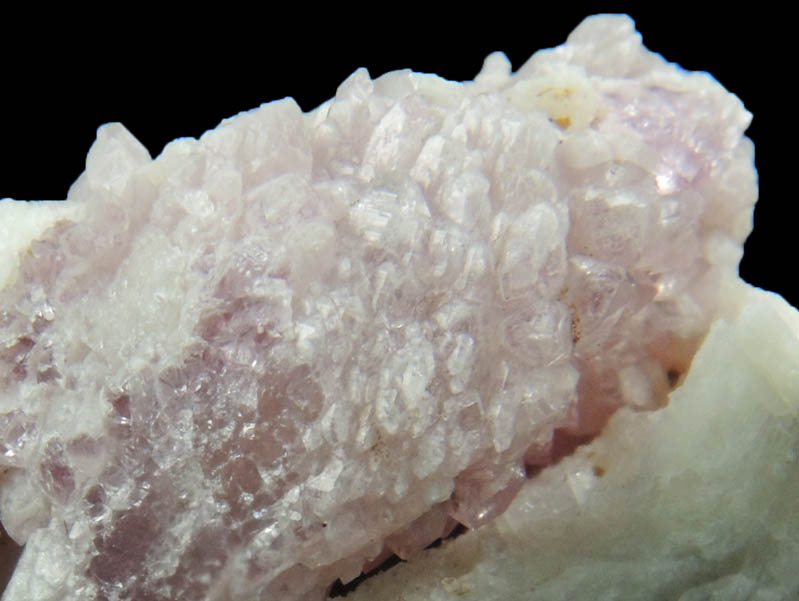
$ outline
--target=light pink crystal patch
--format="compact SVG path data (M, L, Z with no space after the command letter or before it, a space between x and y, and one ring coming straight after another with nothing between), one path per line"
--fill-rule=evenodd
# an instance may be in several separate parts
M38 600L323 600L337 580L346 583L392 554L407 559L460 524L475 529L503 512L530 475L598 432L621 405L646 410L661 407L682 376L717 309L720 279L735 272L756 196L751 143L742 135L751 118L739 101L706 75L688 74L644 50L629 18L607 17L586 20L561 48L538 53L514 75L503 55L491 55L474 83L458 84L403 70L373 80L359 69L318 110L305 115L288 99L233 117L197 140L177 139L156 160L119 124L104 126L67 201L81 210L51 227L21 258L18 279L2 291L0 318L0 510L5 528L33 557L48 550L58 556ZM26 568L14 580L7 601L18 601L31 584L37 570Z

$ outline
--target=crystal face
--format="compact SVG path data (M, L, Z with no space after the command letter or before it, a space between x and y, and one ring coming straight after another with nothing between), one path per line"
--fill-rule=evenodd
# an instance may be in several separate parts
M526 482L525 473L551 463L571 441L595 435L617 408L656 409L680 381L719 307L728 279L735 274L757 194L751 144L742 134L751 118L740 102L707 75L685 73L644 49L628 18L587 19L560 48L537 53L514 75L504 55L491 54L474 82L460 84L404 70L372 80L360 69L342 84L333 99L305 116L291 99L273 102L225 121L198 140L176 139L155 160L119 123L101 127L81 177L32 237L4 248L0 361L0 514L7 532L29 549L7 599L323 599L335 580L348 581L392 553L407 559L460 524L474 529L501 514Z
M729 317L716 320L693 361L682 385L670 395L670 405L652 413L623 408L614 414L601 435L525 485L506 512L491 523L360 583L346 601L503 601L521 599L529 601L620 599L632 601L711 599L789 601L799 598L799 575L795 569L799 537L799 377L799 312L777 296L742 284L731 287L729 296L739 308Z

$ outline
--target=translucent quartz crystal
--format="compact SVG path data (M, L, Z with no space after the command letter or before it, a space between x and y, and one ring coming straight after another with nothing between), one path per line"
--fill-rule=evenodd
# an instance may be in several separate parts
M706 74L687 73L644 49L628 18L603 17L586 20L562 47L537 53L514 75L504 54L491 54L474 82L461 84L403 70L372 80L362 68L344 82L330 101L306 115L288 98L226 120L198 140L176 139L155 159L118 123L102 127L66 203L25 213L0 203L0 227L27 219L29 236L5 239L0 272L0 404L0 513L6 531L27 549L4 600L322 600L336 579L347 582L392 553L407 559L456 526L478 527L505 511L531 474L597 433L618 408L656 409L680 382L734 278L757 193L751 142L742 135L751 118L740 102Z

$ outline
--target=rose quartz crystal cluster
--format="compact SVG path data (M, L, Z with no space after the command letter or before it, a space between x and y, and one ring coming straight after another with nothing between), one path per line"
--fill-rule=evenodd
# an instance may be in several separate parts
M756 197L752 143L742 135L751 118L740 102L706 74L688 73L644 49L628 18L606 17L586 20L562 47L537 53L515 74L504 54L491 54L474 82L459 83L402 70L373 79L361 68L342 84L332 99L307 115L289 98L227 119L199 139L176 139L155 159L118 123L101 127L85 168L49 225L27 244L6 253L0 319L0 516L9 535L27 546L5 601L322 600L338 578L345 583L392 554L410 557L460 524L473 529L502 513L530 475L600 429L617 408L655 409L666 403L716 313L723 279L735 273Z

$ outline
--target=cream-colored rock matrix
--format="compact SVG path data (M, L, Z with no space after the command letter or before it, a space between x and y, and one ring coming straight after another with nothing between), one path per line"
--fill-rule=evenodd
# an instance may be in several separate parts
M66 203L21 208L8 199L0 204L0 397L0 516L8 533L27 548L3 601L166 599L323 600L335 580L346 582L393 553L408 559L459 524L475 529L514 507L492 531L512 523L550 476L526 477L556 460L573 441L597 434L613 413L659 409L682 380L714 318L735 319L742 296L735 276L757 193L751 142L742 135L751 118L740 102L706 74L689 74L644 49L628 18L601 17L587 20L557 49L537 53L514 75L504 54L490 55L476 81L462 84L401 70L372 81L365 70L356 71L327 103L305 116L291 99L273 102L225 121L198 139L176 139L155 159L118 123L102 127ZM539 519L572 504L553 484ZM626 449L628 460L649 457L651 440L636 434ZM569 473L573 497L582 498L583 468Z

